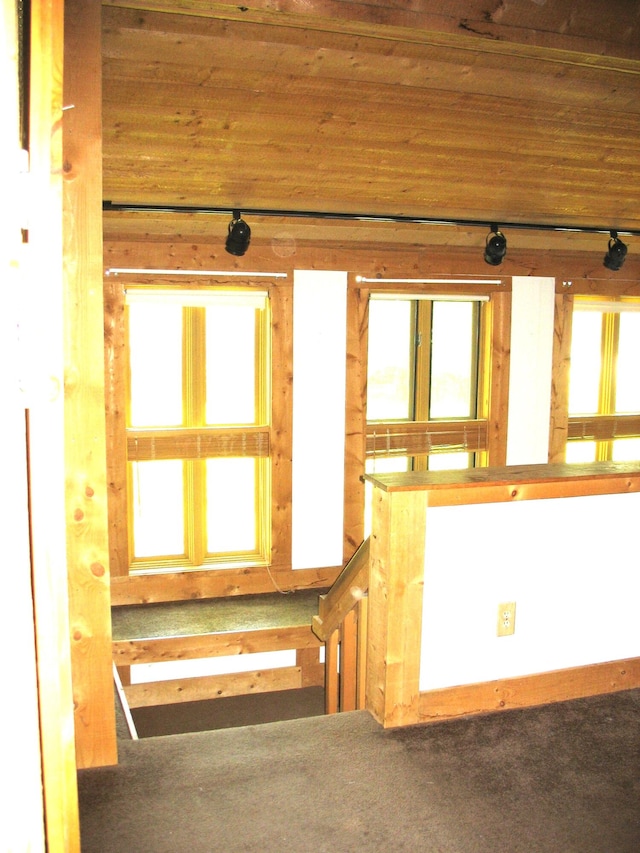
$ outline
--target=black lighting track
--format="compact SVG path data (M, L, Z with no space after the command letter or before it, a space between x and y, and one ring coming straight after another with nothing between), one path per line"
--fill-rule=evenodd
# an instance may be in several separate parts
M495 227L497 219L487 220L453 219L414 216L295 210L281 210L245 207L241 206L230 207L161 205L149 204L115 203L110 201L103 201L103 212L125 212L214 215L233 215L239 211L245 216L318 219L369 222L379 222L487 228ZM555 225L544 223L527 223L499 220L499 229L609 234L613 231L621 235L640 236L640 229L631 229L569 225Z

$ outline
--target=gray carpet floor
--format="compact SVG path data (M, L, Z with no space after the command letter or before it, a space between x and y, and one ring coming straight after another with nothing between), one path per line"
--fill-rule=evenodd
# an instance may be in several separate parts
M640 850L640 689L553 705L385 731L364 711L251 726L120 742L120 764L115 767L79 771L82 853L307 853L383 853L415 850L428 853L636 853Z

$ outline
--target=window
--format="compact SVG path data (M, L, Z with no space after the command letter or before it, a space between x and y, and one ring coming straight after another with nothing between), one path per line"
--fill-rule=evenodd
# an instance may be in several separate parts
M640 301L597 301L576 297L573 310L569 388L569 438L566 450L567 462L626 461L640 459L640 384L637 377L637 366L640 361Z
M270 553L269 379L270 375L269 300L265 291L128 287L126 297L129 374L127 412L129 547L133 572L268 564Z
M373 294L369 304L368 362L367 379L367 439L368 471L391 471L474 467L479 454L486 449L486 433L481 398L483 370L482 321L485 299L389 294Z

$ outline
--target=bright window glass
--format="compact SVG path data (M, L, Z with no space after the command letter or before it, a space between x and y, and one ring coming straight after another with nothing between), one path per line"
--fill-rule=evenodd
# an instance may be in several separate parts
M571 463L590 463L596 461L597 445L595 441L583 440L569 441L566 448L566 462Z
M406 298L390 301L371 301L369 305L369 331L367 403L367 420L372 421L387 421L413 418L413 348L412 343L415 333L413 303Z
M132 489L134 558L149 558L170 555L175 556L184 554L183 486L183 467L181 461L164 460L132 463Z
M268 458L256 457L254 448L268 445L268 434L256 433L255 427L268 427L270 356L270 321L268 293L247 288L234 290L131 287L127 292L129 383L128 421L130 521L133 572L142 572L180 568L220 567L240 562L253 565L269 561L271 496Z
M129 309L130 421L130 425L139 428L158 425L173 426L181 424L183 419L182 400L182 308L176 305L150 304L131 304Z
M618 439L613 441L613 450L612 457L613 461L634 461L640 459L640 438L627 438L625 439Z
M463 449L467 446L465 426L460 422L477 419L481 353L480 340L482 303L488 301L487 297L412 295L376 292L369 301L367 396L368 452L376 461L387 456L392 458L393 471L403 470L398 455L403 452L407 470L441 469L474 465L476 446L471 454ZM420 426L409 428L407 422Z
M466 469L473 466L473 455L468 453L460 452L455 452L451 453L440 453L429 455L428 468L431 471L456 470Z
M620 321L616 379L616 402L615 409L617 413L623 413L640 412L640 385L638 369L640 364L640 312L624 312L620 313Z
M206 309L206 423L219 425L246 424L256 424L256 326L257 322L256 309L246 305L239 306L211 307Z
M637 416L640 412L640 384L637 377L640 354L640 314L638 301L594 301L576 298L573 313L569 392L569 412L571 440L567 442L565 459L569 462L616 461L634 461L640 458L640 441Z
M573 312L571 356L571 367L569 391L569 414L590 414L598 412L601 363L602 313L594 311L578 311Z
M475 403L472 393L475 389L476 339L476 305L470 302L457 302L435 301L432 305L430 399L429 416L434 419L447 418L466 418L475 416Z
M211 553L251 552L256 549L256 516L257 494L256 461L251 458L219 458L207 460L207 551Z

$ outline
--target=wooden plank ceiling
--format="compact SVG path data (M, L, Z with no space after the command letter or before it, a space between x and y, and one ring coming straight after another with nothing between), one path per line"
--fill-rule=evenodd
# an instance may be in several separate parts
M640 5L622 0L453 0L400 2L396 0L257 0L247 8L197 0L103 0L103 197L115 203L378 214L446 219L640 230ZM152 238L178 226L159 215L136 226ZM122 229L122 216L107 215L107 233Z

